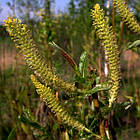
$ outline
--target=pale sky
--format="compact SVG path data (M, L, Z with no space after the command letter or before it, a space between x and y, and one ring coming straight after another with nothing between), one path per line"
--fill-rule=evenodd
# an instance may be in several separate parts
M3 9L1 13L0 14L0 23L3 22L4 18L5 20L6 18L10 13L10 10L6 3L9 2L13 1L11 0L0 0L0 5L2 8ZM56 10L54 11L62 10L60 11L64 11L65 10L67 5L70 0L55 0L56 6Z

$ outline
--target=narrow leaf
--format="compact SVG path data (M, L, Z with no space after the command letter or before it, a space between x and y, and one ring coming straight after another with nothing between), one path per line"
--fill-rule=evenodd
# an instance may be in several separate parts
M13 140L15 138L16 134L16 128L13 128L10 133L7 140Z
M101 86L101 84L97 84L95 87L90 90L83 90L79 89L77 90L80 94L84 94L84 96L89 96L97 92L102 91L106 91L112 88L113 85L110 84L110 86L108 83L104 82Z
M81 56L80 58L79 69L80 72L83 78L87 77L86 76L86 72L88 64L88 55L86 51L84 51Z
M51 42L48 44L56 48L60 51L62 56L67 60L74 69L75 71L77 66L75 62L67 52L66 52L56 44L53 42Z
M24 122L22 123L27 124L33 127L34 128L41 130L42 130L42 128L38 122L32 121L27 118L23 115L22 114L19 118L21 122Z
M129 45L127 49L133 49L131 48L136 47L140 45L140 40L138 40L134 41L131 45Z

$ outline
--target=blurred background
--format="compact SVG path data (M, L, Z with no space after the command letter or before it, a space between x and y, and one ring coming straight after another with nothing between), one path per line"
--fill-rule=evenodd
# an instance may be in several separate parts
M60 54L57 50L48 45L49 42L53 41L66 51L75 61L78 65L81 53L85 50L88 52L89 67L97 69L97 75L102 76L103 80L106 73L105 72L105 62L104 53L98 39L95 34L95 31L92 25L91 10L96 3L100 4L108 18L110 24L116 32L117 39L120 49L122 79L120 93L118 96L118 102L120 103L113 112L113 128L114 139L124 140L126 139L131 140L136 140L140 139L140 53L138 45L133 45L133 49L128 49L136 40L140 39L140 36L130 31L117 13L113 17L114 11L114 6L112 6L112 0L1 0L0 3L0 140L6 140L7 138L17 140L27 139L28 140L34 140L38 139L42 140L49 139L51 140L62 139L63 135L67 135L67 131L63 131L64 127L57 122L54 116L43 102L39 98L31 81L29 75L32 72L26 66L22 56L15 48L3 24L4 24L3 20L8 18L5 16L14 16L22 20L23 23L27 24L31 31L35 42L47 60L48 64L56 69L56 73L66 80L72 82L74 81L73 70L65 59ZM95 119L93 123L93 129L98 127L96 123L96 118L94 115L94 109L90 108L85 101L83 106L79 103L71 103L71 111L73 115L78 115L83 123L86 123L87 128L93 119ZM129 7L134 14L139 24L140 22L140 0L125 0L129 5ZM69 131L69 139L78 139L75 131ZM126 109L122 107L123 101L128 104Z

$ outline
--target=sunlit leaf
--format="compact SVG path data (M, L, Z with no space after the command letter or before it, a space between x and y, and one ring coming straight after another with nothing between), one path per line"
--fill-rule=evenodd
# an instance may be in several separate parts
M69 136L67 132L68 131L64 131L63 133L62 131L62 140L69 140Z
M80 58L79 69L80 72L83 78L87 77L86 76L87 69L88 63L88 55L86 51L84 51L81 56Z
M86 97L90 96L95 93L101 91L106 91L112 88L113 84L110 84L106 82L102 83L104 84L96 84L96 86L90 90L82 90L78 89L78 91L79 93L84 95L84 97Z
M127 51L129 49L137 49L134 47L136 47L140 46L140 40L137 40L135 41L130 45L127 47ZM138 50L133 50L136 51Z

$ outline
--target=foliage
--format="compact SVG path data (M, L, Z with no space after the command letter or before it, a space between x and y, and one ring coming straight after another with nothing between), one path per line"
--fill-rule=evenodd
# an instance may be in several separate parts
M71 0L68 7L68 12L55 16L51 12L51 1L46 0L42 1L44 10L40 10L40 17L39 22L33 21L37 26L33 25L33 30L29 29L27 21L25 25L19 20L15 19L15 17L9 17L5 22L5 26L16 46L22 54L26 64L32 71L30 71L23 65L17 69L5 71L5 74L0 70L1 79L0 84L1 101L0 118L2 126L0 130L2 134L1 139L16 139L20 138L27 139L65 139L93 139L93 136L104 139L119 139L120 134L124 136L129 127L130 128L134 129L135 136L139 137L138 129L134 125L133 121L138 122L139 112L139 88L138 79L134 65L135 60L133 55L130 65L132 62L134 64L130 67L128 63L128 70L124 70L124 66L120 63L124 62L120 56L122 57L122 53L129 49L139 54L139 51L137 47L139 44L138 36L130 33L130 32L123 24L121 17L125 22L132 31L139 33L139 25L134 16L130 11L127 6L122 0L117 1L115 0L109 9L104 8L104 13L100 6L104 7L107 1L100 2L100 5L95 3L98 1L78 0ZM109 73L107 77L104 76L104 63L106 58L103 56L107 56L107 62L109 70ZM106 10L112 10L112 20L105 16ZM36 93L34 94L34 88L32 85L31 80L35 86L37 92L40 97L40 102ZM113 13L115 8L119 11L121 18ZM125 76L125 72L132 73L132 77ZM122 74L120 77L120 66L122 66ZM133 8L136 1L130 3ZM120 89L120 80L124 82ZM24 75L31 75L31 79L28 78ZM12 75L16 77L13 83ZM62 60L59 56L59 52L62 56ZM95 5L93 9L91 11L92 5ZM93 31L92 22L95 28ZM6 51L2 48L2 53ZM10 91L6 89L7 86L10 90ZM43 12L47 10L47 14ZM104 52L100 49L104 48ZM28 9L29 14L31 9ZM95 66L98 70L94 69ZM16 56L16 61L18 61Z

